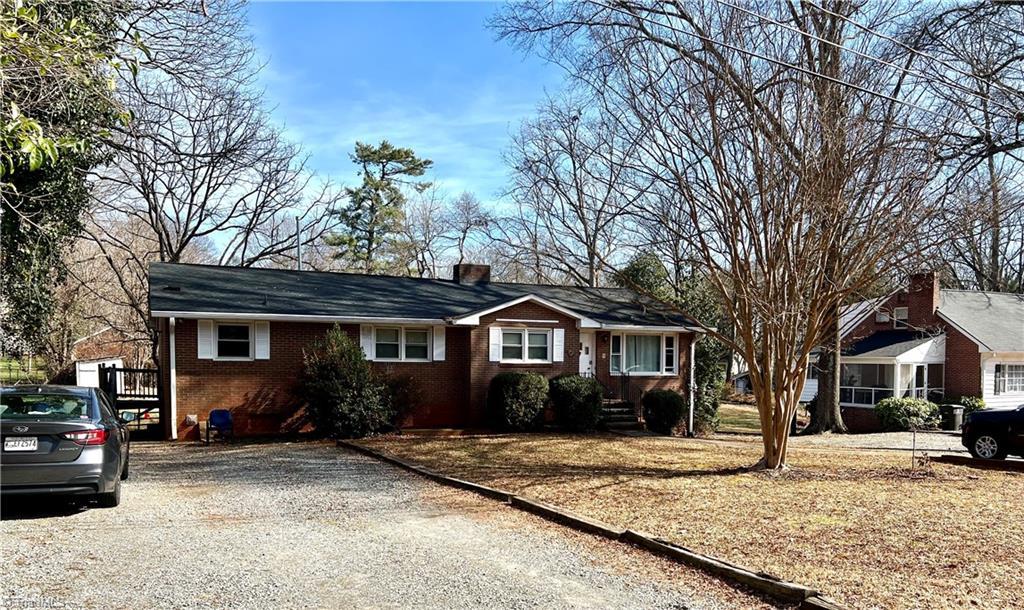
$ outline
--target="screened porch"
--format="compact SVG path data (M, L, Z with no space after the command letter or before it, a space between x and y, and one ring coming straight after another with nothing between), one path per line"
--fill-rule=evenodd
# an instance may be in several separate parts
M872 406L884 398L894 397L910 397L927 399L935 402L943 399L944 365L936 363L861 363L849 361L842 364L840 374L840 403L845 406Z

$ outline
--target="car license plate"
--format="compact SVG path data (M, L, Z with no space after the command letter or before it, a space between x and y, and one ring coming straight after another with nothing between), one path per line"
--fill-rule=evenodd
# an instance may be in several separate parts
M38 448L38 437L8 437L4 439L3 451L36 451Z

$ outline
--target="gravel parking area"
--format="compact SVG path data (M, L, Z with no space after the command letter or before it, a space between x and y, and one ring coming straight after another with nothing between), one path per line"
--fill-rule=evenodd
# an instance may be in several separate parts
M1 607L232 607L551 608L755 608L772 606L706 575L652 556L628 546L580 534L466 492L446 488L368 458L321 443L244 444L212 447L140 443L133 447L132 477L125 486L123 504L115 509L54 508L52 503L5 504L0 531Z

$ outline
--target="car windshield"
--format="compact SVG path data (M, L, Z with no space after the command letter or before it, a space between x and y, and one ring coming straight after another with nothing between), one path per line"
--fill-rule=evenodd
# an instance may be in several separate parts
M0 420L75 420L90 419L90 401L87 397L64 393L5 393L0 393Z

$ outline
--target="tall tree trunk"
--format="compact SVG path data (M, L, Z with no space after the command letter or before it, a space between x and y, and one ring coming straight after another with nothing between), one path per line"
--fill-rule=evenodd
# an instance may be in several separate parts
M804 434L818 434L828 432L844 433L848 431L842 419L840 404L841 340L839 330L839 308L835 307L830 314L829 331L828 338L822 346L822 351L818 361L818 393L811 414L810 425L805 429Z
M996 171L994 157L990 155L987 161L987 167L989 176L991 199L991 236L988 269L988 286L982 286L983 290L1001 291L1004 289L1001 270L1001 208L999 179Z

